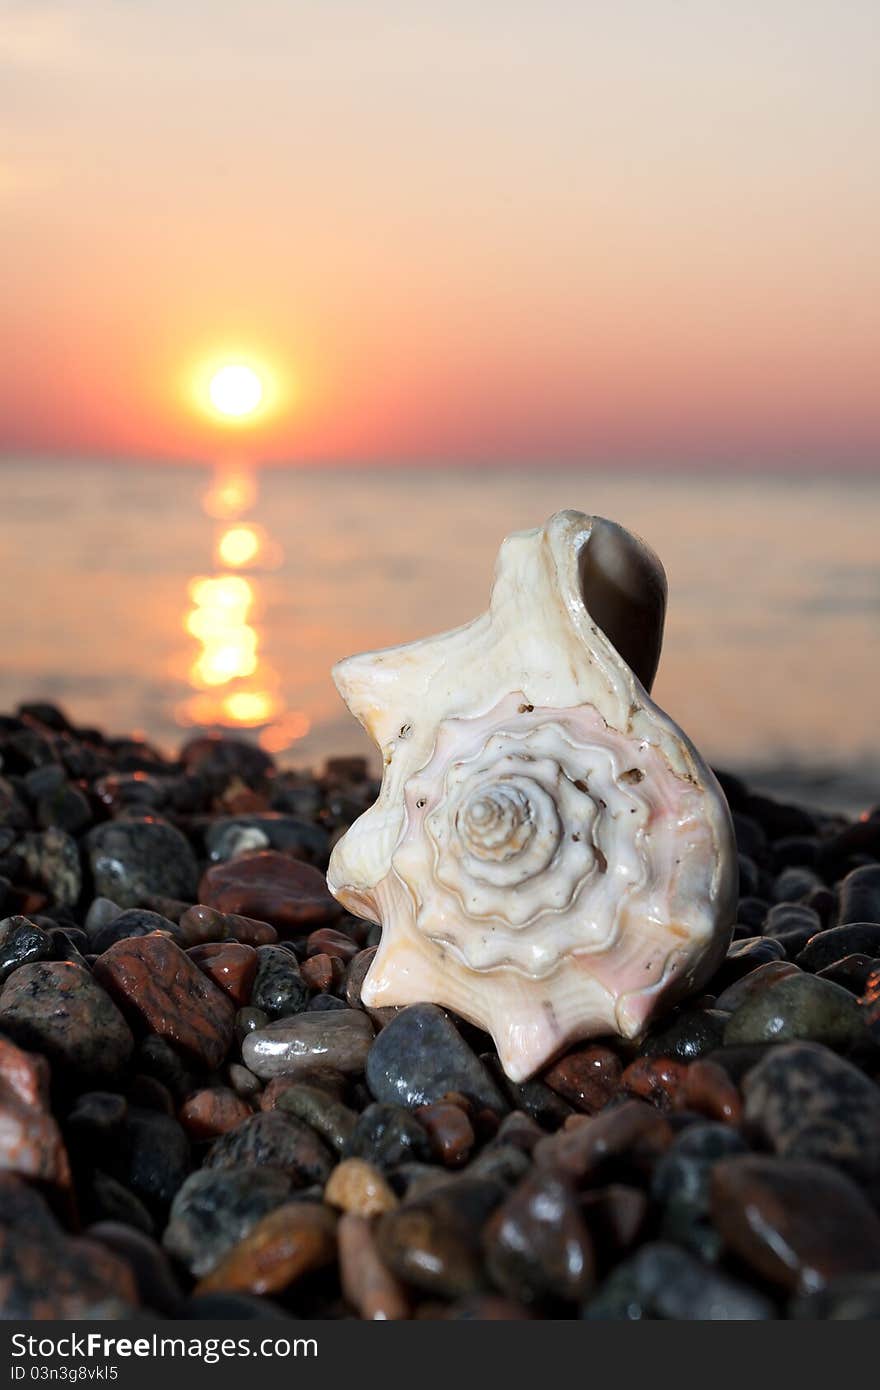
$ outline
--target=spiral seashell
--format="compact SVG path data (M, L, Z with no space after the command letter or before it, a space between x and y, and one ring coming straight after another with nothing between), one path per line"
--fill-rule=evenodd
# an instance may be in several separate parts
M336 845L327 876L331 890L349 909L383 925L382 943L362 988L368 1006L430 1001L446 1005L491 1032L507 1075L521 1081L573 1040L608 1033L637 1037L654 1012L706 980L726 947L735 908L736 858L728 808L713 776L682 732L647 696L660 652L666 580L654 554L618 525L565 511L538 530L514 535L502 544L489 612L463 629L387 651L347 659L333 670L340 692L384 754L380 798Z

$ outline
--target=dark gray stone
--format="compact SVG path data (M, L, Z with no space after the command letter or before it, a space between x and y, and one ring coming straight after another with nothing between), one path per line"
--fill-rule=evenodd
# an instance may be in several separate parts
M304 1010L309 1000L310 990L300 972L298 964L293 954L279 946L268 945L257 948L258 965L250 1000L251 1006L264 1011L271 1019L292 1016Z
M162 1242L165 1250L187 1268L194 1277L202 1277L211 1271L231 1248L246 1236L266 1214L288 1200L291 1189L290 1176L276 1168L244 1164L220 1169L201 1169L188 1177L175 1196Z
M585 1306L583 1316L589 1320L631 1320L654 1319L685 1320L767 1320L776 1317L773 1303L759 1292L702 1262L686 1251L670 1243L652 1242L641 1247L636 1254L617 1267Z
M729 1045L788 1041L801 1038L845 1049L866 1037L864 1018L854 997L841 987L801 971L775 980L762 989L751 994L730 1017L724 1032L724 1044Z
M92 829L85 839L97 895L113 899L121 908L140 906L154 894L194 902L197 896L198 866L192 848L178 829L159 818L146 816L106 822Z
M367 1058L366 1077L371 1091L377 1100L412 1107L441 1099L447 1093L456 1091L501 1114L510 1108L484 1066L464 1041L448 1016L439 1007L428 1004L417 1004L404 1009L388 1023L375 1040Z
M876 1194L880 1191L880 1088L852 1064L818 1043L797 1042L773 1048L744 1078L745 1120L765 1143L782 1156L813 1159L838 1166Z

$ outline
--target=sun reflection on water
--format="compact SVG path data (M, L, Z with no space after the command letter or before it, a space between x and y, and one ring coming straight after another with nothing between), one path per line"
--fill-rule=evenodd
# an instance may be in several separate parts
M220 523L212 545L216 573L194 577L187 586L190 605L183 618L183 626L198 648L188 668L188 682L193 693L176 709L178 724L209 730L247 729L257 733L260 745L274 754L282 753L310 732L311 720L302 710L288 709L280 690L279 674L262 653L263 634L258 623L263 595L261 577L282 562L281 546L259 526L241 518L257 502L256 472L239 465L219 469L201 502L204 512Z

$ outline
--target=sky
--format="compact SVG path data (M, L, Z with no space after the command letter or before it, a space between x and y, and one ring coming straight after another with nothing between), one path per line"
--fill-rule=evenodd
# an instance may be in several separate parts
M864 0L424 0L0 0L0 454L202 460L237 450L271 461L660 466L875 469L880 451L880 178L880 7ZM223 426L203 408L205 370L226 361L254 363L267 385L266 407L244 427Z

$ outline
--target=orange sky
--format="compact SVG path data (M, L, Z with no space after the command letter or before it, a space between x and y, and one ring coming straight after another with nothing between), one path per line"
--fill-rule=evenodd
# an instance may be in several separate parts
M4 0L0 7L0 303L0 452L206 458L218 453L221 430L192 406L192 382L201 363L228 355L267 365L276 384L276 405L246 433L248 450L268 459L662 462L875 467L880 441L880 182L877 178L879 12L874 0L561 0L451 0L421 7L408 0Z

